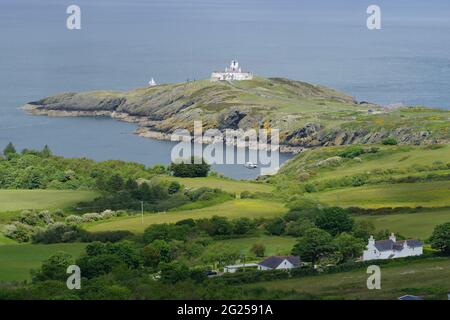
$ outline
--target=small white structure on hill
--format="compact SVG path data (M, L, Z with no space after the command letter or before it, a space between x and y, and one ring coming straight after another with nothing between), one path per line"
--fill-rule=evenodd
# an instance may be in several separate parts
M151 79L148 84L150 87L157 86L157 84L154 79L155 78L151 78Z
M264 260L258 264L258 270L272 270L276 269L281 270L286 270L300 267L300 258L297 256L271 256Z
M230 65L230 66L225 69L225 71L216 71L211 74L211 81L215 82L218 81L237 81L252 80L254 75L250 72L243 72L239 64L236 60L233 60Z
M412 256L418 256L423 254L423 243L418 240L403 240L397 241L395 235L392 233L388 240L375 241L372 235L370 238L369 237L367 248L363 253L363 261L382 259L387 259L400 258Z

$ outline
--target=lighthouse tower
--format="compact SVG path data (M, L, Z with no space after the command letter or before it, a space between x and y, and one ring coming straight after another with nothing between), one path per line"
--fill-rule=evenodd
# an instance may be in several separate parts
M225 71L216 71L211 74L211 80L212 82L221 81L237 81L252 80L254 75L250 72L243 72L240 66L239 65L238 61L235 60L231 61L231 62L229 67L225 68Z
M157 86L157 84L154 79L155 78L151 78L151 79L148 84L150 87Z

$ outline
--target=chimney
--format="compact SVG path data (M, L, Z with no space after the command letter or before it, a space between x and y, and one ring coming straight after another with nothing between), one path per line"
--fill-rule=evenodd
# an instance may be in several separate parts
M394 233L391 233L390 237L389 238L391 241L396 242L396 238Z
M375 240L373 236L374 235L371 235L368 241L368 246L374 246L375 244Z

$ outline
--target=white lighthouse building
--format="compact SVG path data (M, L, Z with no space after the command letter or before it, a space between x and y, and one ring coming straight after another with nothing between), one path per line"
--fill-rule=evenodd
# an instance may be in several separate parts
M211 81L215 82L218 81L235 81L252 80L254 75L250 72L243 72L240 66L239 65L238 61L234 60L233 60L230 65L230 66L225 69L225 71L216 71L211 74Z

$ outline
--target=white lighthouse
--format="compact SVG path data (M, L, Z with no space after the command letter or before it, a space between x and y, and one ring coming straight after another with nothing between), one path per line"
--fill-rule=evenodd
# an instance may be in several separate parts
M216 71L211 74L211 80L212 82L221 81L237 81L252 80L254 75L250 72L243 72L239 65L238 61L235 60L231 61L231 62L229 67L225 68L225 71Z
M151 88L152 87L157 86L157 84L155 80L153 79L155 78L151 78L151 79L148 84Z

